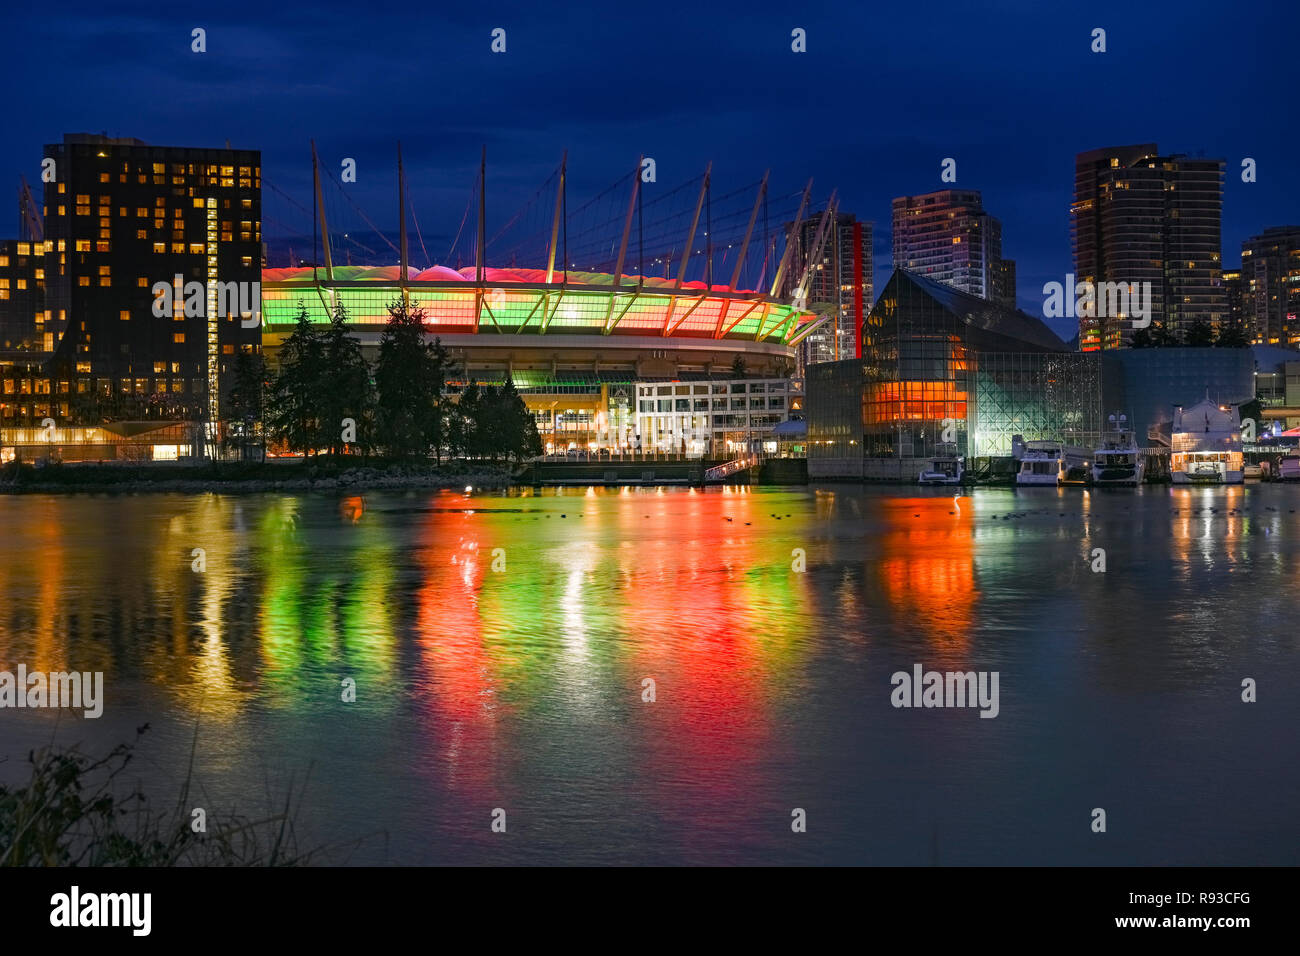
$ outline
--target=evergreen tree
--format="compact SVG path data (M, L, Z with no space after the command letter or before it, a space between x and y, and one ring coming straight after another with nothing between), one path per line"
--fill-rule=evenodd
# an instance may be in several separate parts
M1150 325L1151 343L1153 347L1174 347L1180 344L1177 335L1163 322L1157 322L1153 320Z
M488 385L483 388L474 429L478 454L496 460L505 450L503 430L506 424L500 393L496 385Z
M321 385L320 414L322 437L333 455L342 454L346 448L343 431L343 419L352 419L356 426L357 444L364 449L372 446L367 426L372 404L372 391L369 367L364 357L359 339L349 334L347 310L340 300L335 306L329 327L324 334L324 373Z
M427 437L428 444L433 448L436 457L440 462L444 449L448 443L448 409L452 404L446 397L446 385L448 377L456 375L461 371L448 349L442 345L440 338L435 338L433 345L428 349L429 361L428 388L434 399L435 413L432 417Z
M1215 334L1211 325L1203 319L1198 319L1187 328L1183 338L1183 345L1190 347L1208 347L1214 344Z
M262 394L266 376L265 362L262 353L241 351L236 355L233 367L233 381L225 399L225 419L234 426L233 430L238 436L241 458L246 456L249 439L256 433L257 422L261 420L263 412Z
M451 369L451 356L438 339L432 344L426 342L424 328L426 317L422 309L411 309L404 300L397 300L388 306L389 319L381 340L375 378L377 388L376 425L378 441L394 456L405 457L426 455L432 447L439 458L447 441L444 394L446 377Z
M305 303L300 299L296 328L281 346L277 371L270 388L269 412L266 417L267 433L273 441L285 443L290 450L308 454L321 443L321 395L326 364L324 334L311 320Z
M1244 327L1240 324L1221 327L1214 344L1219 347L1232 348L1248 347L1251 343Z
M463 391L450 418L451 422L451 442L456 453L468 457L477 455L479 443L478 424L481 411L482 397L480 389L476 382L471 381Z

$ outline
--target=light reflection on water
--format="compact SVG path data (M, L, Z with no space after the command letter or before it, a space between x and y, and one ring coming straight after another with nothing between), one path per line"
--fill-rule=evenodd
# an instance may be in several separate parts
M356 853L358 862L470 862L1297 863L1296 733L1297 647L1293 618L1300 494L1281 486L1131 490L981 489L969 494L841 486L793 490L589 489L471 496L457 492L342 497L153 495L2 498L0 661L4 669L105 671L106 717L91 722L50 711L0 711L0 779L14 780L26 749L51 737L107 748L149 720L139 771L162 797L173 795L198 723L198 777L212 801L237 806L311 769L302 829L322 843L387 830ZM973 712L890 708L890 673L912 667L1000 671L1001 716L983 721ZM1101 842L1087 828L1091 807L1106 806L1112 829ZM1260 703L1240 703L1240 680L1260 681ZM492 808L507 808L507 835L488 831ZM808 833L790 833L791 808L808 810ZM356 703L340 700L343 678L356 680ZM643 702L643 679L654 678L656 701ZM1091 571L1097 548L1105 550L1106 574ZM796 548L806 552L807 572L793 571ZM204 549L205 571L192 570L194 548Z

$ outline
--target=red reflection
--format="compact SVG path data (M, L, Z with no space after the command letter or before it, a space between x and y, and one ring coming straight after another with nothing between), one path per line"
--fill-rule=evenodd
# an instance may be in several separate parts
M760 587L749 576L778 556L759 554L762 539L745 522L758 523L763 501L747 491L674 496L661 506L675 533L670 538L647 541L626 570L635 602L634 614L629 614L631 693L637 691L644 676L656 679L657 702L640 704L645 729L641 747L648 764L643 770L657 784L646 792L663 814L683 823L680 832L698 834L756 824L766 812L754 796L762 758L770 751L771 730L765 707L771 679L761 652L765 623L760 610L747 598ZM661 507L633 511L655 514Z
M487 569L474 523L467 514L431 512L424 517L417 540L422 582L417 592L416 633L424 672L417 706L428 727L424 736L440 766L439 775L451 789L488 798L494 790L498 724L491 663L484 645L478 598Z

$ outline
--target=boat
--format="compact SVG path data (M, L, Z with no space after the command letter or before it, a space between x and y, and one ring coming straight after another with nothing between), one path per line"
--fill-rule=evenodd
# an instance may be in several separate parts
M960 485L964 473L963 464L963 459L959 457L940 456L929 460L929 466L920 472L918 482L922 485Z
M1174 484L1241 484L1245 478L1239 414L1233 406L1216 404L1207 399L1187 409L1176 405L1171 437L1171 477Z
M1094 452L1092 468L1092 480L1095 485L1136 486L1142 484L1145 467L1145 457L1137 445L1135 432L1127 427L1127 415L1113 414L1108 417L1112 429L1103 436L1102 445Z
M1278 480L1285 481L1300 481L1300 455L1290 454L1282 458L1278 470Z
M1246 479L1259 479L1263 477L1264 471L1261 464L1253 463L1246 463L1243 468L1243 477Z
M1017 461L1015 485L1022 486L1060 485L1064 476L1063 461L1063 447L1061 442L1049 440L1035 440L1026 442L1018 436L1013 439L1013 454Z

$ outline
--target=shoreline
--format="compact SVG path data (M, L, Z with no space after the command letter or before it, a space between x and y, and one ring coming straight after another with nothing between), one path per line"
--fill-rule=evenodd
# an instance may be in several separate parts
M46 477L46 469L25 469L15 477L7 473L0 477L0 495L53 494L65 495L94 494L180 493L189 494L247 494L295 492L367 492L393 490L448 490L471 486L475 489L499 490L519 484L507 470L425 470L408 466L360 466L346 469L330 462L322 465L241 463L215 466L99 465L54 466L58 477Z

